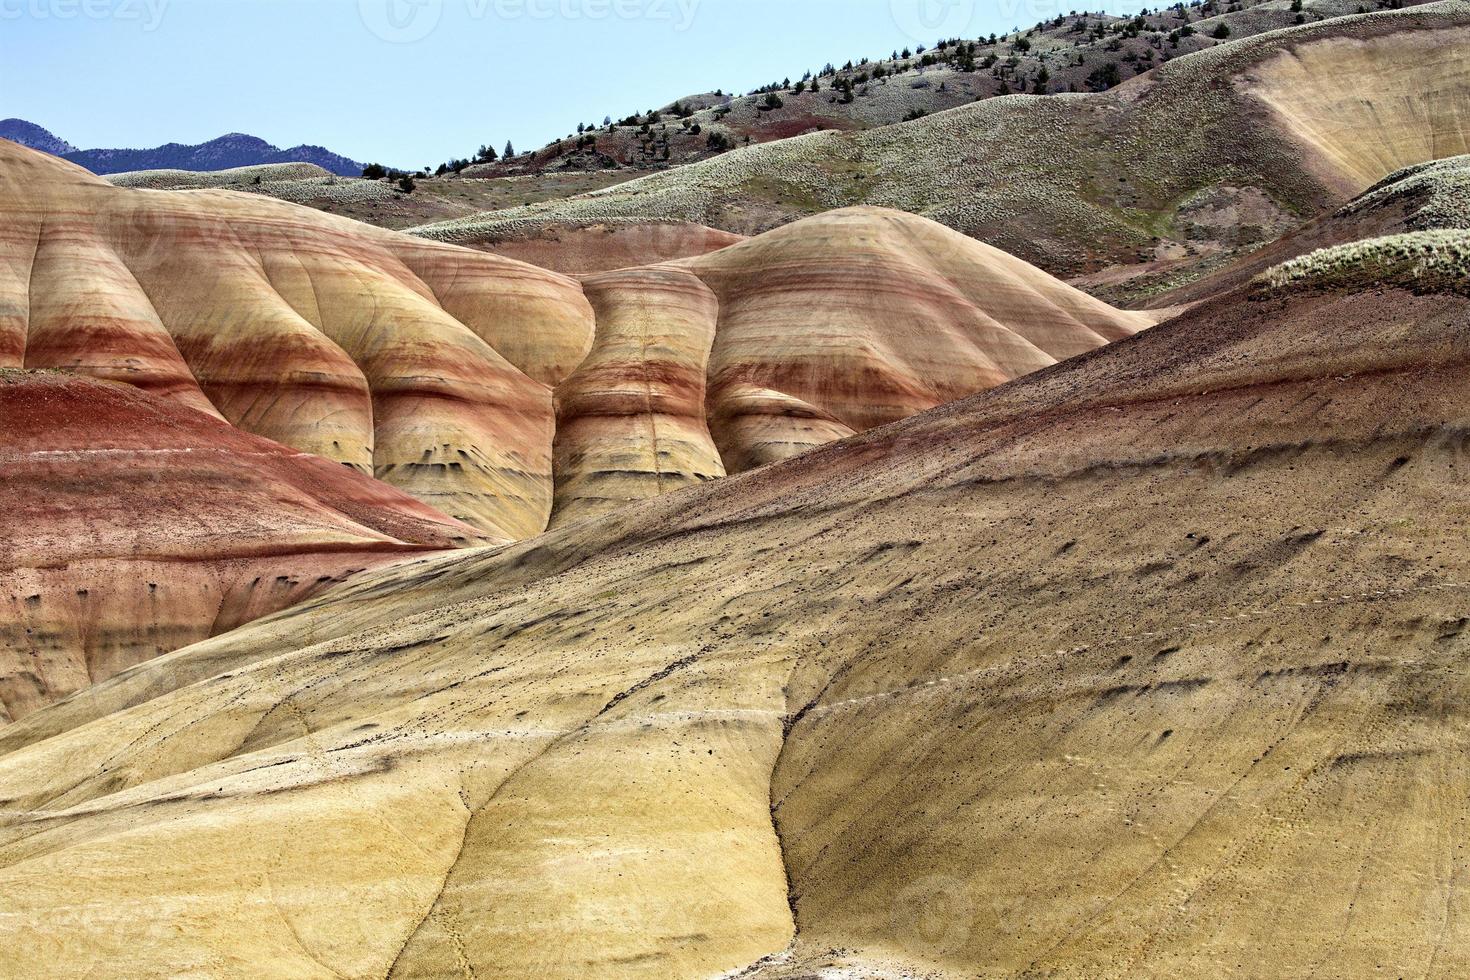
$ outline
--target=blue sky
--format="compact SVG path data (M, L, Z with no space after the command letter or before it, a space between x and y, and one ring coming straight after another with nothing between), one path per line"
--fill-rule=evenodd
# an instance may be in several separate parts
M0 115L30 119L82 148L202 141L232 131L250 132L283 146L314 142L359 159L417 167L512 139L523 149L542 145L584 123L647 109L684 94L717 88L740 91L848 58L887 56L893 49L943 36L1002 32L1074 9L1048 0L0 0ZM1103 5L1118 12L1139 7L1110 1Z

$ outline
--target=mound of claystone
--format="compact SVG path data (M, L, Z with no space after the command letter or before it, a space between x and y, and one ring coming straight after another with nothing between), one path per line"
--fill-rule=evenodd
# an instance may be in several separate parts
M5 503L5 533L0 536L0 721L14 719L136 664L304 600L356 572L436 551L483 542L477 530L445 517L403 493L336 463L241 432L220 420L125 385L49 373L0 371L0 497Z

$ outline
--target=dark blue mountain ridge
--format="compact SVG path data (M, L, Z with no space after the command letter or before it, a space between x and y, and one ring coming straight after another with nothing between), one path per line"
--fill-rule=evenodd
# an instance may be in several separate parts
M0 119L0 137L22 145L58 156L76 151L76 147L39 126L28 121L16 118Z
M315 164L337 175L359 176L364 165L318 145L303 145L282 149L258 137L240 133L231 133L197 145L171 143L148 149L119 148L79 150L37 125L21 119L0 120L0 137L65 158L100 175L141 170L173 169L205 172L274 163L302 162Z

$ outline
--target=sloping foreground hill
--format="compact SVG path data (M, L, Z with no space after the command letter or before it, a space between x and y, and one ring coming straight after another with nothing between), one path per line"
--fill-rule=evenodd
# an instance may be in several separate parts
M492 553L426 559L142 667L0 733L0 928L14 974L284 975L636 977L781 976L1461 976L1470 970L1470 892L1463 887L1463 846L1470 829L1466 660L1470 595L1465 393L1470 298L1390 281L1346 291L1332 278L1299 277L1209 302L1175 321L965 402L761 470Z
M386 485L340 466L240 432L222 421L123 385L63 375L0 370L0 497L4 502L5 533L0 536L0 723L19 717L133 665L295 604L356 573L420 554L480 543L479 534Z
M1270 240L1294 225L1342 203L1392 171L1431 159L1470 151L1470 5L1457 1L1342 18L1257 35L1171 61L1113 90L1094 94L1001 97L913 121L857 133L819 133L748 148L586 195L414 229L425 237L469 245L492 238L527 220L574 223L619 218L688 221L749 235L820 210L862 203L919 213L1064 276L1166 259L1203 271L1219 253Z
M771 460L967 395L1150 325L1163 314L1119 312L1014 259L914 216L867 209L828 215L661 272L580 282L524 263L388 232L259 196L212 190L173 192L119 189L49 156L0 143L0 366L67 369L125 382L224 418L248 431L372 474L504 542L544 531L554 514L598 510Z

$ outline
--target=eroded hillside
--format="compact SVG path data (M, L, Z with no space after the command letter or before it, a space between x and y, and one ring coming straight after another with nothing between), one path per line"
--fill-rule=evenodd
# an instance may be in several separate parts
M1240 286L1267 269L1318 250L1355 243L1359 241L1416 232L1470 230L1470 156L1462 155L1440 159L1399 170L1340 208L1311 221L1279 239L1184 285L1158 294L1151 303L1164 308L1199 301ZM1116 284L1105 274L1075 284L1107 298L1127 290L1127 284ZM1159 280L1166 285L1172 281L1168 272L1162 272Z
M262 962L301 975L444 976L895 976L1462 975L1470 966L1458 852L1467 831L1465 626L1470 554L1463 545L1468 298L1426 282L1374 281L1371 261L1354 277L1285 276L1216 299L1167 324L978 397L771 466L496 552L423 560L140 668L0 733L0 925L18 971L127 967L132 975L252 975Z
M0 703L12 718L134 664L280 609L369 566L352 552L510 543L574 521L600 518L629 503L757 467L985 389L1153 325L1164 313L1122 313L1009 256L915 216L869 208L834 212L685 261L574 279L511 260L395 234L256 196L213 190L172 192L118 188L32 150L0 146L0 367L59 370L130 385L154 398L114 405L93 387L106 427L51 434L41 402L61 396L34 381L9 393L27 425L0 418L0 452L8 455L17 509L37 527L10 545L0 570L0 596L14 616L0 637ZM248 479L248 459L285 453L299 472L329 472L382 492L381 511L414 502L429 525L395 545L367 531L364 544L319 514L285 522L302 501ZM270 451L238 448L246 432L272 440ZM131 404L138 406L134 429L111 448ZM178 427L198 431L184 450L174 446Z
M740 470L973 393L1152 324L1161 314L1119 312L1014 259L917 217L872 209L834 213L667 268L712 301L692 320L677 296L668 310L637 280L603 280L594 290L610 313L600 322L580 281L516 261L396 234L257 196L218 191L161 192L117 188L40 153L0 143L0 207L9 220L0 232L0 365L71 370L130 383L265 437L371 474L504 542L540 533L593 469L656 474L652 484L607 482L595 491L603 507L661 492L660 487ZM662 456L657 389L666 352L661 337L697 361L692 394L676 411L714 456L690 470ZM608 457L589 415L618 420L623 447ZM592 370L589 353L628 345L613 376ZM629 324L611 311L618 302L636 305L640 314Z
M5 534L0 537L0 723L21 717L134 665L296 604L360 572L430 552L485 544L480 533L363 474L239 431L219 419L129 386L56 373L0 370L0 497L5 503Z

